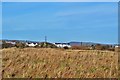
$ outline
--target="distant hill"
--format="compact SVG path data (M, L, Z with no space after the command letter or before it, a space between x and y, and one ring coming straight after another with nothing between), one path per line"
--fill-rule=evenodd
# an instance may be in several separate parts
M99 44L99 43L87 42L70 42L70 45L77 45L75 46L82 45L89 45L87 46L94 45Z
M72 41L74 42L70 42L68 43L72 46L81 46L82 45L87 46L85 45L89 46L98 44L105 45L109 45L114 46L118 44L103 44L99 43L87 42L78 42Z

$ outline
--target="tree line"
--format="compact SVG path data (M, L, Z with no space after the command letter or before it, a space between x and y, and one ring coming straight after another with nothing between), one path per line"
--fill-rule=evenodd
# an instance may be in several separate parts
M87 46L83 45L75 46L76 45L72 46L71 47L71 48L66 47L68 46L62 47L65 49L74 49L87 50L107 50L114 51L115 49L116 48L111 45L107 45L97 44L95 45ZM24 43L20 42L16 42L15 44L7 43L4 41L2 41L2 48L9 48L13 47L20 48L25 48L30 47ZM46 42L42 42L42 43L37 44L39 45L34 46L34 48L57 48L57 46L51 43Z

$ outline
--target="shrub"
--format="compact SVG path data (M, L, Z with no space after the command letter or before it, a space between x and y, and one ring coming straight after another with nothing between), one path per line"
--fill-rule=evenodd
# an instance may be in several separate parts
M106 48L100 44L96 44L95 47L96 50L104 50Z
M38 48L41 46L37 45L33 47Z
M18 42L15 44L15 47L20 48L25 48L26 46L24 43Z
M2 46L2 48L9 48L14 47L14 45L10 43L3 43Z
M107 50L111 51L115 51L115 49L114 48L110 48Z
M115 51L118 52L120 52L120 45L119 47L115 47Z
M51 43L45 42L43 42L39 44L40 45L36 47L47 48L57 48L57 46Z
M95 49L100 50L109 50L114 51L114 50L111 46L107 45L96 44L95 47Z
M72 46L71 49L76 49L85 50L89 50L89 47L87 46Z
M2 41L2 48L9 48L14 47L14 45L10 43L6 43L5 41Z
M65 49L69 49L69 47L65 46L66 47L62 47Z

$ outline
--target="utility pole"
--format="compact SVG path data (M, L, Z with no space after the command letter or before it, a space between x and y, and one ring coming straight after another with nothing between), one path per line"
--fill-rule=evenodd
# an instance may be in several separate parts
M81 45L82 47L82 43L81 41Z
M45 44L47 41L47 36L45 36Z
M47 49L47 36L45 36L45 46Z

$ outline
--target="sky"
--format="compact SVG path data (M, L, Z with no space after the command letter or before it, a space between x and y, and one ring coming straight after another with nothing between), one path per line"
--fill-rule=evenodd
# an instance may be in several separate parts
M118 31L118 3L116 2L3 2L2 5L2 39L8 39L25 40L40 41L44 41L44 37L47 36L47 40L50 42L62 42L79 41L90 42L109 43L117 43L118 34L117 29Z
M0 0L3 2L118 2L120 0Z
M2 39L2 3L0 1L0 39Z

